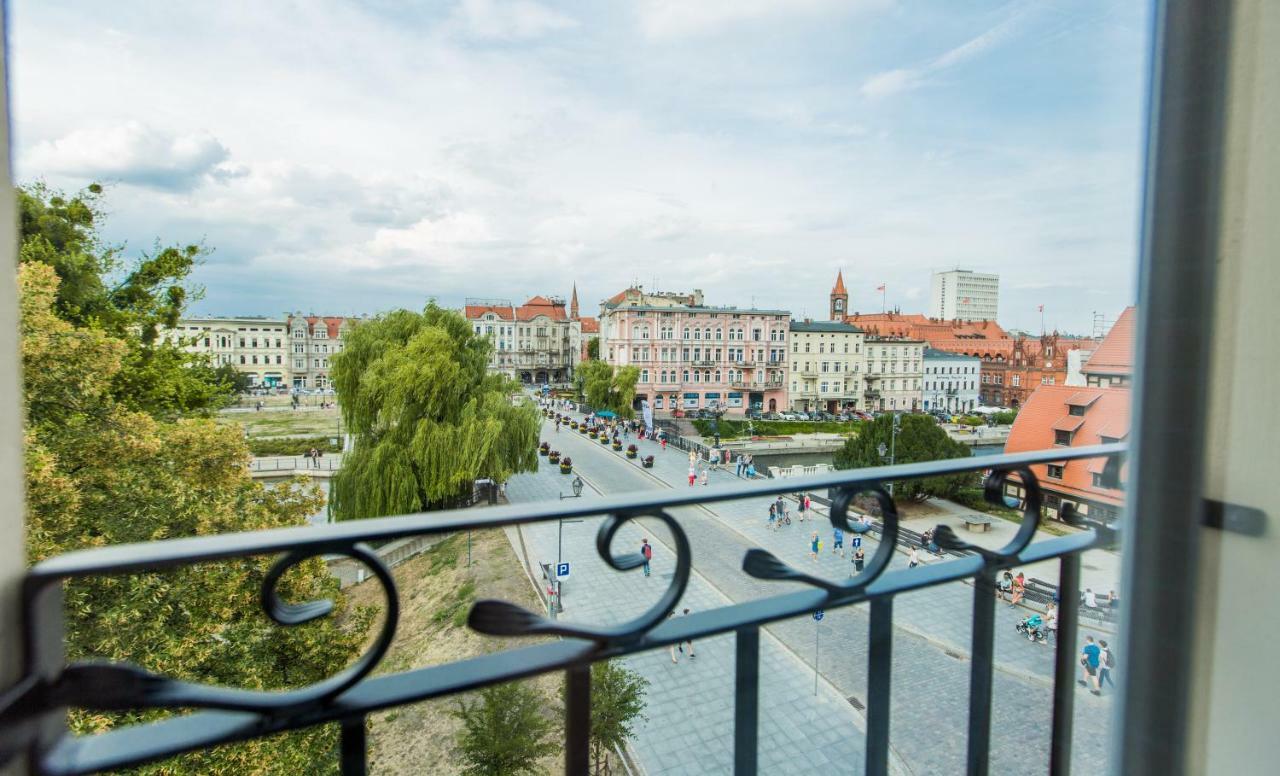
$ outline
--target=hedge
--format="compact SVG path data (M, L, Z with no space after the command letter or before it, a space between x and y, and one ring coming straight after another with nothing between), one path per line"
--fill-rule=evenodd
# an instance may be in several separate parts
M301 456L313 448L325 453L336 453L342 451L341 438L336 445L331 442L332 437L324 436L316 437L280 438L249 438L248 445L251 453L255 456Z
M835 421L772 421L760 420L751 422L750 428L758 436L781 436L816 432L847 434L856 433L860 421L839 422ZM748 421L720 419L719 424L719 431L722 439L740 437L748 434ZM702 437L709 438L713 436L713 425L710 419L696 419L691 422Z

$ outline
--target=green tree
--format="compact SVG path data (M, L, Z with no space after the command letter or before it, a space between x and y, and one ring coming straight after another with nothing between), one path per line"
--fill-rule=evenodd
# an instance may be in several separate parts
M266 489L248 477L246 444L238 432L207 419L160 420L116 400L120 374L132 368L130 343L102 329L65 321L58 307L58 275L53 267L37 261L19 267L21 338L26 418L25 449L28 554L32 562L70 551L113 544L301 525L324 503L318 489L297 481ZM242 558L198 566L71 581L65 587L66 651L70 661L96 658L131 662L158 673L211 684L269 689L308 685L337 672L361 650L372 616L367 611L345 612L341 593L319 557L302 563L284 577L278 591L288 601L334 598L342 617L289 628L272 625L260 608L259 591L273 558ZM335 755L338 734L330 727L319 727L274 738L192 754L138 769L146 773L295 773L328 768ZM98 732L134 722L169 716L170 712L89 713L73 709L68 720L75 733Z
M613 367L603 361L592 361L584 362L579 368L578 373L582 380L582 391L588 404L596 410L606 409L614 412L623 417L632 417L634 413L632 406L635 395L635 388L639 378L639 370L636 366Z
M592 664L591 672L591 729L590 733L592 756L597 773L608 773L610 752L621 748L632 734L635 722L644 720L645 697L649 681L617 660L607 660Z
M971 453L967 446L951 439L941 427L929 416L920 414L901 414L896 443L891 441L893 421L893 414L885 414L863 424L858 435L850 438L835 453L833 462L837 470L880 466L888 463L888 458L880 457L879 448L881 444L894 450L894 462L899 464L969 457ZM930 497L954 498L959 489L974 479L972 473L902 481L894 484L894 497L922 501Z
M600 351L600 342L598 337L595 337L588 340L587 349L587 355L589 359L598 360Z
M233 385L210 367L206 356L188 352L163 333L174 328L187 302L199 292L188 285L188 275L208 251L198 245L156 247L132 260L125 259L123 247L105 244L100 236L102 188L97 183L70 197L39 183L17 189L20 231L19 259L22 264L45 264L53 269L59 280L53 309L57 316L77 327L102 330L126 344L122 368L115 372L111 393L118 404L166 419L211 411L229 402Z
M222 364L214 369L215 380L228 384L233 393L240 394L248 392L252 386L252 380L248 374L240 371L230 364Z
M486 369L491 346L487 338L477 336L462 316L430 304L422 314L399 310L359 324L348 334L343 351L334 358L331 375L338 394L345 428L355 441L331 485L333 513L339 519L357 519L447 508L468 495L478 477L502 482L517 472L536 470L540 418L535 405L511 400L520 386Z
M556 725L544 715L541 699L536 691L521 683L511 682L482 689L478 701L470 704L460 700L458 709L452 714L463 723L455 737L455 749L464 763L462 773L472 776L514 776L539 772L538 761L558 751L560 746L551 738Z

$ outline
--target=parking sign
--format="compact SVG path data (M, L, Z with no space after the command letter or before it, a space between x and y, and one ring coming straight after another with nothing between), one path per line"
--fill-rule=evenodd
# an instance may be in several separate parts
M564 580L570 578L570 564L567 562L561 562L556 567L556 576L558 580Z

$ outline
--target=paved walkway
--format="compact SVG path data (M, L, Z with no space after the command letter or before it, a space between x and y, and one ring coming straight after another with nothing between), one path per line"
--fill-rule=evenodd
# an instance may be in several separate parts
M895 675L892 707L894 747L911 769L917 773L963 770L967 707L969 633L973 588L957 583L899 596L896 605ZM689 508L678 515L694 547L695 570L732 600L738 601L778 594L793 587L751 579L741 572L741 555L751 546L764 546L792 565L815 565L808 557L808 540L812 530L820 530L827 545L816 567L831 576L848 576L849 560L830 555L830 525L824 518L817 524L797 522L776 532L766 529L767 499L719 503L713 509ZM1027 643L1012 627L1024 612L1000 608L997 614L993 770L1018 772L1029 762L1047 763L1052 650ZM642 454L655 454L655 467L649 471L579 434L546 426L543 438L572 456L581 475L608 493L667 487L687 488L688 455L673 448L662 453L654 443L641 442ZM867 618L863 605L830 612L823 622L821 668L823 676L856 705L866 698ZM1076 760L1081 767L1105 767L1110 701L1082 694L1077 705ZM768 628L807 662L813 658L814 623L806 616ZM732 472L710 472L712 484L734 481ZM874 540L867 540L868 556L874 549ZM521 477L511 483L519 492Z
M677 651L677 664L666 649L630 656L624 661L650 681L644 722L638 726L632 745L648 774L711 774L732 772L735 638L725 634L694 644L696 658ZM828 682L820 682L815 693L814 672L776 639L766 634L761 639L760 672L762 705L759 732L759 764L763 773L805 773L854 770L861 771L863 755L862 725L854 709ZM571 563L571 578L563 583L564 620L610 624L638 616L656 601L671 582L675 558L662 530L628 524L615 537L615 550L637 549L646 536L654 547L651 578L638 571L623 574L610 569L594 550L595 537L601 518L563 525L563 559ZM512 478L507 487L508 498L514 503L553 499L570 492L569 478L544 461L538 473ZM532 564L553 563L557 560L557 524L543 524L521 529ZM695 571L679 607L701 610L727 605L732 600ZM573 447L574 460L592 458L591 452ZM583 499L599 497L595 487L584 489ZM691 510L676 510L676 517L684 523Z

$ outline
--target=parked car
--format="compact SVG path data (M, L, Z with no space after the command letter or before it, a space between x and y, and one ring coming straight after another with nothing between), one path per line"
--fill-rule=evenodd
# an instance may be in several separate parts
M813 412L812 419L816 421L831 421L835 420L835 416L828 412L824 411Z
M794 421L799 419L798 414L794 412L790 411L784 411L780 413L776 413L779 419L787 421Z
M766 413L762 415L762 419L767 420L781 420L785 419L783 416L784 413L772 412L772 411Z
M807 413L803 412L795 413L795 420L807 421L811 418Z

